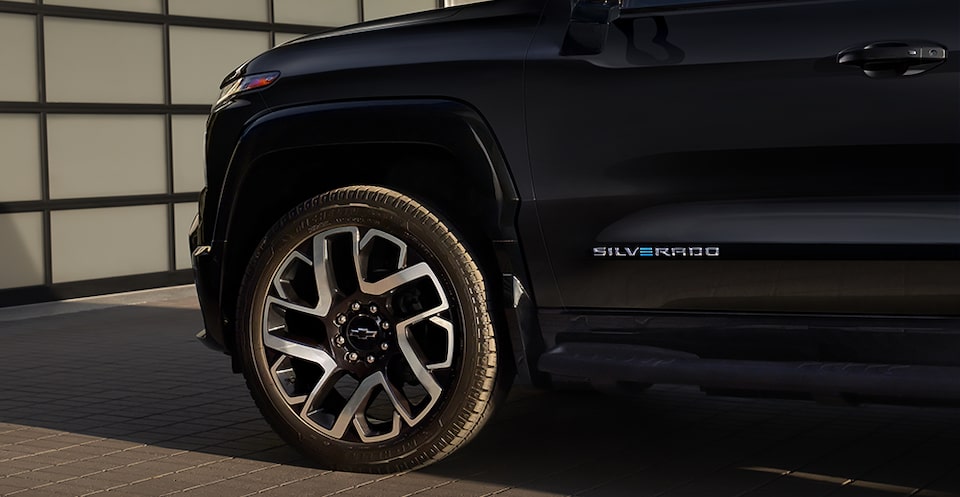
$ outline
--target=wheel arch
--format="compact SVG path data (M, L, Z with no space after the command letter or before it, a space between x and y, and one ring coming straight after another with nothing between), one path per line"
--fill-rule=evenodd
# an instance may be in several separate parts
M500 285L501 278L520 281L520 288L530 288L519 248L515 224L520 200L504 157L492 131L477 111L460 102L434 99L404 99L330 103L282 109L262 115L247 125L235 150L220 191L212 239L222 241L220 296L224 346L232 352L236 299L244 269L258 242L274 222L303 200L332 189L353 184L365 184L388 187L413 196L452 221L482 261L493 290L497 310L516 307L515 284ZM498 327L509 330L510 339L502 341L511 356L518 347L526 348L521 337L539 337L539 331L519 330L520 320L507 317ZM529 360L516 361L520 374L526 377Z

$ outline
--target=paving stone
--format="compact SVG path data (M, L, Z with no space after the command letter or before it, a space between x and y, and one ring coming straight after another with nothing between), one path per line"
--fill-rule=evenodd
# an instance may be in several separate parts
M130 492L143 493L151 495L161 495L172 492L179 491L214 481L206 478L200 479L183 474L177 474L136 483L123 488L121 493L129 491Z
M283 484L293 482L303 478L291 478L290 474L283 471L278 467L274 467L241 475L232 480L239 484L248 484L251 489L256 488L257 490L269 488ZM310 474L317 474L315 471Z
M8 495L11 493L35 487L41 484L37 482L37 481L17 475L18 476L11 476L3 478L0 478L0 495Z
M62 497L62 494L55 493L52 489L46 488L41 489L32 489L21 492L14 494L19 497Z

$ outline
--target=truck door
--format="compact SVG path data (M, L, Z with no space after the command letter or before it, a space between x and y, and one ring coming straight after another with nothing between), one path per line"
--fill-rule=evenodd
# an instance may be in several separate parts
M567 308L950 315L960 313L960 192L960 4L955 0L662 0L551 2L526 63L525 99L530 156L537 207L560 297L540 305Z

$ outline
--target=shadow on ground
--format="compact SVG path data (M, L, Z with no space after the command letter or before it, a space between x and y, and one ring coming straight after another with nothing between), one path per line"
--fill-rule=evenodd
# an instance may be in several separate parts
M805 402L707 397L690 388L656 388L639 398L622 398L586 393L543 392L517 387L497 416L472 443L448 459L417 473L421 487L423 478L436 477L435 495L542 495L551 494L680 496L760 495L960 495L960 459L956 455L960 434L958 410L880 406L832 407ZM194 300L190 299L151 306L134 306L0 323L0 422L265 462L311 466L271 432L253 405L240 376L231 373L228 358L203 348L192 336L202 325Z
M203 324L193 299L158 306L128 306L18 321L0 324L0 376L5 384L0 397L0 422L46 428L184 450L195 450L226 456L243 456L287 462L298 459L270 430L254 406L240 376L232 374L228 357L205 348L193 337Z

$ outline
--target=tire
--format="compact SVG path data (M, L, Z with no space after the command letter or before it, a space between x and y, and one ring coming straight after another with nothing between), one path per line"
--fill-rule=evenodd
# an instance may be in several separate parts
M337 189L307 200L282 218L261 241L249 263L239 294L237 342L246 382L261 412L282 438L327 468L355 472L383 473L407 470L436 462L466 443L484 424L511 381L498 377L499 358L490 311L488 285L469 249L442 219L412 198L382 187L355 186Z

